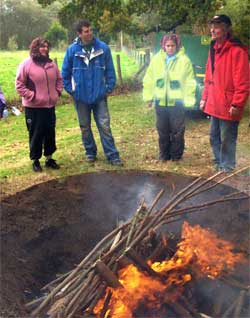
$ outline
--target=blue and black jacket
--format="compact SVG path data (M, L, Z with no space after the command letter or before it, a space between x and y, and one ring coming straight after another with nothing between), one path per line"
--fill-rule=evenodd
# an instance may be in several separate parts
M67 92L73 96L76 102L79 101L88 104L92 104L106 97L106 94L112 91L116 82L116 77L111 52L108 45L96 38L94 38L92 51L89 53L84 50L82 42L80 38L77 38L72 45L69 46L65 55L62 67L62 74L64 87Z

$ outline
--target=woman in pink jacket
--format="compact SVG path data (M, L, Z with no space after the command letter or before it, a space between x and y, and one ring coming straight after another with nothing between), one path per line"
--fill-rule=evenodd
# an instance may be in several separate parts
M56 121L55 108L56 102L61 93L63 88L61 76L57 66L49 57L49 52L50 46L49 42L41 37L37 37L32 42L30 46L30 57L22 62L19 66L16 78L16 89L18 93L22 98L22 103L25 109L25 113L26 123L29 134L30 160L33 160L32 167L35 172L41 172L42 168L39 161L43 151L46 158L45 167L55 169L59 169L60 167L52 157L52 155L56 150L55 127Z

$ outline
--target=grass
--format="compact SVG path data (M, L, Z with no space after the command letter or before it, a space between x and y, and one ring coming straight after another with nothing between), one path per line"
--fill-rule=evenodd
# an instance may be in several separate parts
M167 171L197 176L211 174L213 166L211 162L211 152L208 135L209 125L209 119L187 119L185 140L186 144L185 154L182 161L161 163L156 160L158 150L157 133L155 127L155 117L153 109L148 109L142 101L141 93L136 93L109 97L109 108L111 116L111 125L116 144L121 156L125 163L125 167L117 168L109 165L106 160L101 146L98 131L93 123L93 129L98 149L98 161L92 165L85 162L84 157L84 152L81 141L80 132L73 104L69 104L57 107L57 150L54 157L61 164L61 169L57 171L44 170L41 174L34 173L31 169L31 163L29 159L28 138L23 114L18 117L12 115L0 122L0 136L1 140L0 151L1 166L0 171L1 197L9 195L36 184L57 178L62 178L72 175L91 172L114 170L130 170ZM238 148L238 165L243 166L249 163L249 114L246 112L239 129Z
M1 67L0 78L0 86L4 94L6 100L10 103L14 100L19 99L18 95L15 90L15 78L17 69L20 62L29 56L29 51L0 51L0 63ZM113 59L116 70L117 68L116 57L119 53L120 57L122 76L125 82L133 76L137 71L139 67L134 60L130 59L124 52L112 52ZM59 69L61 69L62 64L65 52L53 51L53 49L50 53L51 60L57 59Z
M57 150L54 157L62 167L57 171L44 170L42 174L37 174L32 171L29 158L28 135L25 124L24 114L18 117L11 114L8 118L0 121L0 158L1 162L0 175L1 197L9 195L36 184L57 178L62 178L72 175L91 172L114 170L118 169L123 171L130 170L167 171L196 176L210 174L214 171L211 161L211 149L209 143L209 119L187 118L185 138L186 143L183 161L162 163L157 161L158 151L158 139L155 127L155 117L154 110L147 108L143 102L140 92L127 93L127 95L109 96L109 107L111 118L111 125L116 144L122 159L125 163L125 167L117 168L109 165L106 160L101 146L99 136L95 124L92 126L98 149L98 161L92 165L86 163L84 159L84 153L77 119L72 100L68 97L61 99L61 103L69 102L62 106L58 106L56 110L57 116ZM17 98L14 87L14 82L17 66L28 55L27 51L12 52L0 51L1 70L0 75L0 84L9 103ZM250 130L248 109L247 108L239 129L238 146L238 166L244 166L249 163L250 154L249 139ZM113 59L116 67L116 54L120 54L122 72L124 81L129 81L138 69L138 65L124 53L118 52L113 52ZM60 69L63 60L64 52L55 52L51 51L51 59L56 57Z

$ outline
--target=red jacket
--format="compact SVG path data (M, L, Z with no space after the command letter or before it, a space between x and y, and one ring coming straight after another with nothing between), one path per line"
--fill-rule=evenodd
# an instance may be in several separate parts
M63 90L62 78L58 69L55 63L51 61L47 62L44 66L34 62L30 57L22 62L19 66L17 73L16 80L16 89L19 95L22 96L22 102L23 106L34 108L44 108L54 107L58 98Z
M211 44L210 50L206 67L205 84L202 95L202 99L206 101L204 112L212 116L225 120L238 121L241 119L244 107L248 97L249 91L249 76L248 55L246 50L240 42L229 38L219 50L214 40ZM229 114L229 110L232 105L240 109L239 115L233 117Z

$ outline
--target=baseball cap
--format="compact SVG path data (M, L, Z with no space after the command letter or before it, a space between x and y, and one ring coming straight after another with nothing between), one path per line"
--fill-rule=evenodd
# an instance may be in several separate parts
M226 15L220 14L222 15L216 15L211 19L209 21L210 25L212 23L224 23L230 26L232 25L231 20L227 15Z

